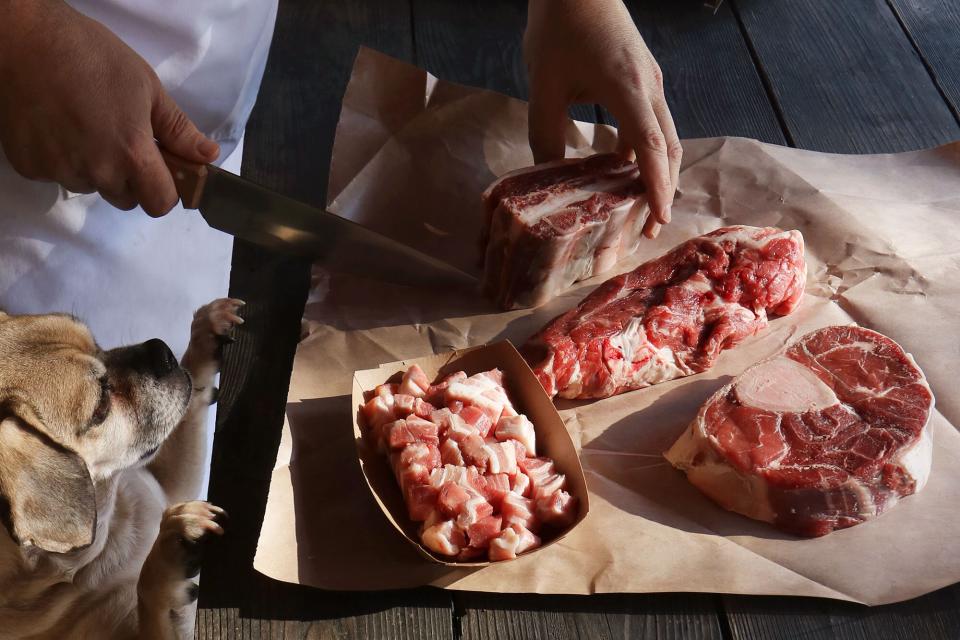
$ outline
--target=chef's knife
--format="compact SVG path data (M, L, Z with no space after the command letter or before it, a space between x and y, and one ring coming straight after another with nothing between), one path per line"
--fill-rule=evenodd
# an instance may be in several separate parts
M185 209L198 209L209 226L239 238L268 247L309 257L338 270L379 280L464 284L472 282L472 277L441 261L344 218L279 194L215 166L193 163L161 150Z

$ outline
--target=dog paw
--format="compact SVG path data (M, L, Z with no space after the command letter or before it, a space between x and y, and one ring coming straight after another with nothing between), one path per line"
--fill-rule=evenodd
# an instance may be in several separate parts
M197 599L198 587L191 579L199 573L203 550L210 539L223 534L223 526L227 516L223 509L204 501L193 501L173 505L164 512L159 533L142 569L138 586L138 594L153 608L175 610L191 603Z
M219 368L221 344L232 342L232 330L245 322L237 313L245 304L242 300L230 298L221 298L203 306L195 312L191 328L191 337L183 362L200 386L205 387L212 381L212 377Z

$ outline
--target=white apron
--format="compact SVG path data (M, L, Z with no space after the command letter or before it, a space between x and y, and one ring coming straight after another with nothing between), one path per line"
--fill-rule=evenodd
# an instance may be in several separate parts
M126 212L115 209L96 195L72 195L53 184L28 181L16 174L0 152L0 309L12 313L71 312L87 323L101 346L107 348L159 336L179 355L186 348L193 311L210 300L227 295L233 238L209 228L198 213L177 207L161 220L151 219L139 209ZM256 97L270 45L278 0L69 0L73 7L104 24L154 66L163 85L198 127L221 145L221 166L239 174L243 131ZM209 428L203 494L208 481L210 448L214 430Z
M178 207L157 221L137 209L127 212L116 210L96 195L73 195L52 184L27 181L14 172L5 158L0 155L0 309L13 313L71 312L87 323L102 346L107 348L154 337L163 338L178 355L186 348L193 309L227 294L233 238L208 228L198 213ZM73 7L106 25L153 66L167 90L198 127L221 145L222 166L239 173L242 134L261 80L276 17L277 0L69 0Z

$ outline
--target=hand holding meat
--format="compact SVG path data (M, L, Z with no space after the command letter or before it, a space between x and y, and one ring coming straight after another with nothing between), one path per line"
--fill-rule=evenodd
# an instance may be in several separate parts
M672 201L677 186L682 150L664 95L662 72L636 29L627 10L619 0L530 0L528 23L524 44L530 81L530 141L536 163L563 158L567 107L573 103L597 102L607 107L619 122L619 149L625 156L636 155L642 181L646 184L652 214L644 229L645 236L656 237L662 224L670 222Z
M139 204L151 216L163 216L177 203L177 191L154 141L179 156L195 162L211 162L219 154L216 143L202 135L168 95L151 67L109 30L59 1L38 3L3 3L0 9L0 143L14 169L27 178L58 182L71 192L84 193L98 192L115 207L128 210Z

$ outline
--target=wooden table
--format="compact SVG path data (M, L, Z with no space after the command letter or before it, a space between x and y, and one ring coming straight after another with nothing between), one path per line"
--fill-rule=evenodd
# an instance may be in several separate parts
M724 638L918 638L960 638L960 586L949 587L906 603L873 608L820 599L679 594L564 597L471 594L432 589L371 593L334 593L282 584L259 575L251 568L282 424L287 386L309 279L307 263L236 242L230 295L248 300L244 330L226 350L209 497L232 514L227 537L209 549L204 565L197 626L200 638ZM725 0L716 11L699 0L627 1L646 40L665 72L667 96L681 137L744 136L779 144L840 153L896 152L932 146L960 138L960 0ZM281 0L276 32L259 101L247 131L243 175L290 195L322 206L331 147L341 98L360 43L427 68L442 78L527 97L521 45L526 3L518 0ZM573 111L579 119L610 122L605 110L585 105Z

